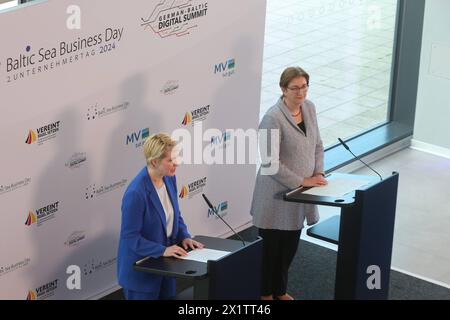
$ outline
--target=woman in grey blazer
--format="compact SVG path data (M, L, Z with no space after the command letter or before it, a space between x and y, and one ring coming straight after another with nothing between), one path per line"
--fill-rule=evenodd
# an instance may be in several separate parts
M324 155L323 145L319 133L314 103L306 99L309 83L309 75L302 69L298 67L291 67L284 70L280 79L280 87L282 91L282 95L276 104L267 111L260 124L259 129L266 129L268 137L267 142L267 148L270 152L267 157L262 154L262 164L257 175L251 209L254 225L259 229L259 233L263 239L262 299L269 299L292 300L293 298L286 292L288 276L288 269L297 250L301 231L306 217L308 225L316 223L319 218L316 206L307 204L290 203L283 200L283 196L288 190L303 186L321 186L327 184L323 173ZM277 168L276 172L264 169ZM276 134L271 136L273 129Z

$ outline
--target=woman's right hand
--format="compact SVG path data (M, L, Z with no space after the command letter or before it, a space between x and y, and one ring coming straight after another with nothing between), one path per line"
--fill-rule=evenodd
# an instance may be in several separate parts
M172 257L179 258L185 256L187 256L187 252L181 247L177 245L173 245L171 246L166 248L163 254L164 257Z
M327 180L321 175L316 175L316 176L305 178L304 179L302 186L306 187L310 187L323 186L328 184Z

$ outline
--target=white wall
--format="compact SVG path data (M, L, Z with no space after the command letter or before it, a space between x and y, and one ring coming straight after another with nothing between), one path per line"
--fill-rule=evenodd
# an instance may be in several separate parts
M414 134L414 140L421 145L433 149L438 150L446 155L450 155L450 128L449 124L450 116L450 21L449 17L450 9L450 0L427 0L425 9L424 26L418 93Z

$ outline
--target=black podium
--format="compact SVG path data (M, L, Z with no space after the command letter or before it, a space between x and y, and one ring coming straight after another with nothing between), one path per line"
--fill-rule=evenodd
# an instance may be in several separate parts
M147 258L136 262L134 266L135 270L179 278L192 279L194 284L193 289L193 296L185 299L206 300L253 300L260 299L261 272L262 260L262 238L258 237L254 242L245 242L245 247L242 241L203 236L196 236L194 239L204 244L206 248L225 251L229 251L229 254L217 260L210 260L206 263L169 257L162 257L157 259Z
M339 198L328 197L303 194L309 188L301 188L287 193L284 197L285 201L340 207L341 211L340 217L336 216L308 229L308 235L333 243L338 244L337 263L335 286L335 299L388 299L392 250L395 216L398 182L398 173L394 172L391 176L380 181L369 177L364 177L372 180L369 184Z

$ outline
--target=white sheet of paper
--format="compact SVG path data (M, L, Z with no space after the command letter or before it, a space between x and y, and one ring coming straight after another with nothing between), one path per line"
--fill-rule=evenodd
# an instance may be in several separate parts
M201 249L197 249L190 251L186 257L182 257L182 259L191 260L202 262L206 262L205 263L209 260L217 260L230 253L230 252L211 249L205 248Z
M353 191L356 189L366 185L372 181L369 179L362 179L357 176L352 176L344 174L332 173L328 178L327 176L328 185L319 187L314 187L302 193L311 195L333 197L341 197L348 193Z

